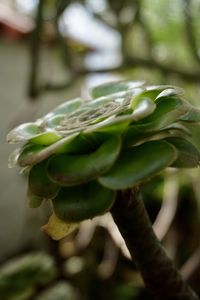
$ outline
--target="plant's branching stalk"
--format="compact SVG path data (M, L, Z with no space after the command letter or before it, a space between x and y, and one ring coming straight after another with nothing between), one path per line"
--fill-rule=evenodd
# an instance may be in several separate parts
M165 251L155 235L144 205L142 199L138 195L138 191L129 190L125 192L119 192L115 204L112 209L112 213L114 220L118 227L125 241L133 259L143 278L145 284L149 291L151 291L156 298L164 300L195 300L199 299L195 293L182 278L170 259L166 255Z

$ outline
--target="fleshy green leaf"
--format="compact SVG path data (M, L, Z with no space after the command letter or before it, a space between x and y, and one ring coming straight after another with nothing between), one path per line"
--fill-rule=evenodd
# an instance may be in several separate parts
M191 136L191 132L186 128L180 124L176 123L174 123L165 128L160 130L150 131L144 131L140 130L137 126L132 125L128 127L126 132L124 132L123 139L123 146L132 146L144 143L145 142L152 140L158 140L166 138L171 136L182 137L189 137Z
M164 90L160 92L156 98L156 100L162 97L170 97L179 96L183 94L184 93L183 89L182 89L178 87L172 86L168 86L166 89L166 86Z
M102 106L107 104L113 100L113 99L112 95L107 96L99 97L98 98L90 100L86 102L85 103L84 107L88 107L87 106L90 108L98 108Z
M60 135L56 132L52 130L42 131L42 130L38 124L34 123L26 123L17 127L10 132L7 136L7 141L10 143L16 143L23 142L28 140L31 142L38 144L45 145L49 145L61 139L61 135Z
M32 164L32 158L36 159L35 158L35 155L37 158L38 153L39 153L46 148L44 146L30 143L28 143L23 147L21 152L17 158L17 162L19 165L19 166L23 167L34 164L34 160Z
M158 85L156 86L150 86L144 87L144 89L139 93L134 96L131 102L131 107L133 108L140 102L143 97L143 99L146 98L150 99L153 101L161 97L169 97L178 95L182 94L183 90L177 87L162 85Z
M65 118L65 115L63 114L58 114L54 115L54 114L47 119L45 119L45 121L43 125L43 126L47 126L49 128L55 129L56 127L60 125L61 121Z
M83 185L79 185L74 187L62 188L59 193L53 201L53 208L56 215L62 220L69 222L79 222L86 219L92 218L98 215L100 215L108 211L112 206L115 199L115 192L100 185L96 182L93 181Z
M180 119L180 117L186 114L190 108L190 106L183 100L178 98L166 97L167 98L163 97L158 99L156 103L157 105L156 110L149 116L145 118L138 124L137 125L139 129L151 131L161 129Z
M83 183L96 178L98 176L109 169L113 165L117 158L119 154L121 146L121 142L119 137L115 137L115 136L105 141L96 151L89 154L82 155L78 155L62 154L53 156L48 162L47 171L50 179L62 186L71 186Z
M98 123L91 126L87 129L84 132L84 133L101 132L105 134L121 134L127 127L131 122L132 120L132 116L130 115L126 115L122 116L112 117L110 118Z
M117 161L111 169L105 174L99 178L99 182L104 186L115 190L124 189L130 188L141 183L142 181L146 180L155 175L164 169L168 166L177 158L177 153L176 148L164 141L151 141L140 145L123 151L120 155Z
M59 190L59 186L50 180L46 172L46 161L39 163L31 168L29 175L29 188L30 190L34 195L48 199L50 199L54 198L57 194Z
M7 142L10 143L17 143L25 141L32 138L37 135L41 133L41 130L39 126L35 123L27 123L20 125L8 133L7 138Z
M116 93L125 92L142 86L145 83L142 81L115 81L117 82L104 83L106 84L99 85L90 90L93 98L96 98L109 95Z
M171 144L176 148L178 152L178 156L176 160L173 162L172 166L179 168L191 168L196 167L200 165L200 153L194 145L190 142L185 139L178 137L170 137L166 139L165 140Z
M141 98L139 103L135 106L134 111L132 115L132 120L134 121L138 121L150 115L155 111L156 107L155 103L150 99L148 98Z
M44 132L37 135L30 139L30 142L37 144L43 145L47 146L52 144L56 142L62 138L63 137L54 131L49 131L51 130Z
M18 163L21 167L30 166L40 162L44 160L50 156L51 155L60 151L61 153L63 148L67 150L68 145L80 134L77 133L70 135L47 147L42 146L44 145L39 145L31 143L28 143L24 148L18 159Z
M196 108L191 106L191 108L188 113L181 117L180 119L181 121L190 122L200 122L200 109Z
M46 119L47 119L52 116L63 114L66 116L70 115L70 114L78 109L84 102L84 100L80 98L74 98L76 99L69 100L63 103L56 108L49 114L48 114L43 118Z

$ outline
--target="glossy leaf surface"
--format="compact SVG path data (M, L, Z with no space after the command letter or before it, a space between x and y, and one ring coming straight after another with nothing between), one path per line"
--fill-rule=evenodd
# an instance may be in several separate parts
M33 165L40 162L44 160L53 154L54 154L60 151L62 152L63 148L67 151L68 148L71 143L78 135L79 134L75 134L68 136L47 147L44 147L44 145L39 145L31 143L27 143L18 158L18 164L22 167Z
M166 97L158 99L158 100L156 104L157 106L156 110L149 116L143 119L140 123L141 124L137 124L138 128L145 130L156 130L161 129L176 121L180 119L180 117L184 115L188 112L190 108L188 104L184 101L178 98L164 98Z
M53 206L55 214L62 220L69 222L78 222L83 220L92 218L98 215L100 215L106 212L110 209L113 204L115 197L115 192L100 185L96 182L93 181L83 185L79 185L74 187L62 188L57 196L53 200Z
M121 146L121 142L119 137L112 137L104 142L96 151L90 154L80 155L70 155L64 154L56 155L50 159L48 163L47 170L49 178L58 184L62 186L71 186L83 183L96 178L101 174L109 169L114 163L119 155Z
M163 85L153 86L146 85L141 81L116 81L98 86L93 88L92 95L95 99L84 99L78 98L64 102L49 113L34 122L26 123L17 127L9 133L7 138L9 143L24 142L22 146L12 153L9 159L9 166L18 165L29 174L29 206L38 207L44 199L53 199L53 207L57 216L51 218L46 228L53 238L61 236L70 230L71 226L65 225L102 214L110 208L115 198L115 190L130 188L150 179L161 171L168 167L195 167L199 165L200 156L198 151L193 144L199 147L199 133L200 111L182 98L182 90L176 87Z
M62 138L63 137L54 131L47 131L42 133L41 133L37 135L30 139L30 142L35 143L41 145L47 146L52 144L56 142Z
M114 166L105 174L99 178L99 182L104 186L111 189L117 190L130 188L134 186L139 184L155 175L173 163L177 156L177 152L175 148L166 142L162 141L151 141L132 148L129 148L121 153L120 156Z

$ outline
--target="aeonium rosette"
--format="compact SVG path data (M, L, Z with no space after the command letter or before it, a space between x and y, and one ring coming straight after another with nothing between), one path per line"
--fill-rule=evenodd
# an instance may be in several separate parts
M43 117L34 122L22 124L10 132L7 137L9 143L23 143L22 147L14 151L10 157L10 165L16 164L28 171L28 192L30 207L37 207L45 200L49 200L52 205L53 214L50 218L49 223L43 227L53 238L58 239L75 229L78 223L109 211L115 200L117 191L131 188L139 185L168 167L195 167L199 165L200 159L200 153L193 143L189 124L200 122L200 111L183 99L181 89L171 86L147 86L142 82L119 81L98 86L92 89L92 99L87 101L80 98L67 101Z

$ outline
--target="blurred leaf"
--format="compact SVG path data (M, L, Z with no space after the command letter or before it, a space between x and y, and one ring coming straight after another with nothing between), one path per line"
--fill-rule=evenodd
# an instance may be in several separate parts
M178 137L168 137L170 138L166 138L165 140L174 146L175 146L178 151L178 155L177 159L173 162L172 166L174 167L181 168L191 168L196 167L200 165L200 153L194 145L190 142L182 138Z
M80 98L74 98L76 99L68 100L57 107L50 113L45 116L44 117L45 120L52 116L63 114L66 116L70 115L70 114L78 109L84 102L84 100Z
M162 97L170 97L179 96L183 94L184 93L183 89L182 89L178 87L173 86L169 86L167 89L165 86L165 89L159 93L157 97L155 98L156 100Z
M140 87L144 84L144 81L115 81L117 82L104 83L106 84L99 85L90 90L93 98L96 98L109 95L112 94L121 92L125 92L135 88Z
M0 269L0 295L1 299L6 300L18 299L23 299L22 296L27 294L27 292L31 292L38 285L44 285L50 282L55 278L56 272L55 266L53 261L51 257L44 253L32 253L27 255L17 258L12 259L5 263Z
M114 136L103 143L96 151L89 154L81 155L74 155L62 154L53 156L48 162L47 171L50 179L62 186L71 186L83 183L96 178L101 174L109 169L113 165L117 158L119 154L121 146L121 142L119 137Z
M166 142L162 141L151 141L140 145L123 151L120 155L117 161L113 167L105 174L97 180L104 186L116 190L131 188L132 187L139 184L155 175L170 165L175 160L177 156L177 152L175 148Z
M66 282L59 282L55 285L54 285L43 292L37 297L36 298L35 300L77 300L77 294L73 286L69 283L65 281Z
M190 122L200 122L200 109L193 107L192 106L188 113L181 117L180 119L181 121Z
M60 122L65 118L65 114L55 114L57 115L52 114L49 118L45 120L45 125L50 128L54 128L60 125Z
M92 108L98 108L102 106L107 104L112 101L114 97L111 95L107 95L109 96L102 96L95 99L90 100L87 102L85 102L85 107L87 107L87 105Z
M26 288L25 286L24 290L11 296L11 299L8 294L8 298L5 299L4 297L4 300L27 300L31 298L32 295L33 297L34 292L34 288L33 288L29 286L29 287Z
M73 187L65 188L61 188L59 194L52 200L53 204L53 208L56 215L61 219L67 222L79 222L83 220L92 218L98 215L104 214L106 212L110 209L115 199L115 192L103 187L96 182L92 181L84 185L80 185Z
M37 135L41 133L41 129L40 128L37 124L33 123L27 123L20 125L8 133L7 138L7 142L10 143L17 143L28 140Z

